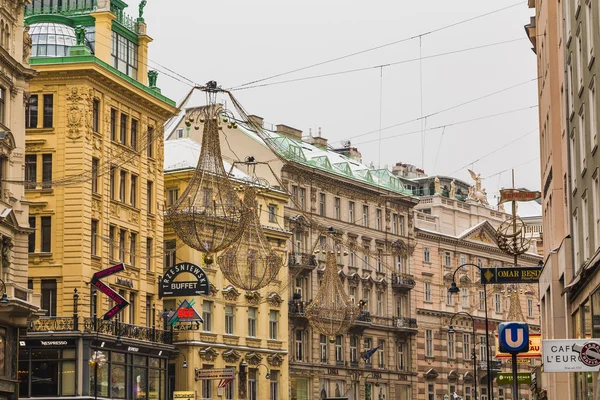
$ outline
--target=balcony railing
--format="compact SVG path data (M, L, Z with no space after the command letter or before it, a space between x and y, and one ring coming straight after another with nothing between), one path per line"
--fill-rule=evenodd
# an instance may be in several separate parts
M392 317L383 317L371 315L371 312L361 311L357 319L357 323L370 324L374 326L393 328L404 329L418 329L417 322L416 318Z
M392 274L392 288L400 289L409 290L415 287L416 283L414 279L413 275L410 275L406 274L400 275Z
M490 366L492 371L501 371L502 363L501 361L497 360L491 360L490 362ZM479 370L483 371L487 371L487 361L485 360L480 360L479 363Z
M291 253L289 256L288 267L299 267L313 269L318 265L316 257L314 254L302 253Z
M306 307L311 303L311 300L307 301L299 300L292 300L288 302L288 307L289 307L288 311L290 316L305 316Z
M151 327L146 327L122 323L115 321L109 321L99 318L84 318L83 323L83 332L105 334L124 338L128 338L157 343L172 344L172 336L171 332ZM79 332L80 328L77 317L41 317L39 320L29 321L28 332Z
M25 17L37 15L52 15L73 16L89 14L96 9L96 1L88 0L89 1L76 3L70 2L66 2L61 5L55 5L51 6L44 4L49 2L36 2L25 7Z

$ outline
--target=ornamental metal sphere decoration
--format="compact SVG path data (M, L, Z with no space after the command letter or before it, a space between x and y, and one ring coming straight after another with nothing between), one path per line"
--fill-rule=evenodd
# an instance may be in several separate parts
M284 262L283 253L272 248L265 235L260 222L260 213L256 197L260 189L250 185L245 191L243 203L244 209L248 210L244 220L245 229L240 239L218 256L217 262L225 278L231 282L235 287L249 291L256 291L266 286L276 278Z
M524 222L521 218L516 217L514 218L508 219L501 224L497 230L496 240L500 249L509 254L514 256L524 254L530 247L532 238L532 234L527 234L526 226Z
M228 248L234 243L239 240L245 228L243 221L244 208L224 166L221 151L219 133L225 112L215 104L213 99L212 104L202 108L186 118L186 125L190 126L194 123L197 130L203 124L203 132L200 155L196 169L187 187L180 198L166 213L166 221L171 224L174 231L183 242L192 248L205 253L205 263L212 263L214 254Z
M306 309L306 315L308 320L312 327L322 334L328 337L330 342L335 342L336 336L346 332L354 324L359 313L359 307L353 304L349 296L345 293L342 281L339 277L335 251L321 249L316 252L326 252L326 263L321 285L314 299Z

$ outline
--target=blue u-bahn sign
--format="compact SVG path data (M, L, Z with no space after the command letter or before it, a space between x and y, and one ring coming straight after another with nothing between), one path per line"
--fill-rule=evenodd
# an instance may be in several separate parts
M527 323L521 322L505 322L500 324L498 329L499 349L500 352L514 354L523 353L529 351L529 328Z

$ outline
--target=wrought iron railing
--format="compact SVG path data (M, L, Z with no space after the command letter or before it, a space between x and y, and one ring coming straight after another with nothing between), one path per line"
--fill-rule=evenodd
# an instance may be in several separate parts
M36 2L27 6L24 13L26 17L37 15L51 15L74 16L88 14L96 10L96 0L87 0L89 1L75 3L71 2L65 2L61 5L55 5L51 6L43 4L46 2Z
M294 267L298 266L303 267L309 267L313 268L317 266L317 260L315 254L301 253L290 253L288 260L288 267Z
M418 328L417 319L413 318L397 317L393 317L393 323L395 327L400 328L416 329Z
M73 331L77 330L74 317L60 317L52 316L50 317L42 317L37 320L33 321L29 321L27 330L30 332L52 332L69 331Z
M290 315L303 316L305 315L306 307L311 303L310 299L309 301L296 300L292 300L288 302L288 307L289 307L288 311Z
M106 320L98 318L84 318L84 332L92 332L111 335L119 337L159 343L172 344L172 336L170 332L150 327L146 327L123 323L116 321Z
M392 287L394 288L411 289L415 287L416 283L414 279L413 275L404 274L402 275L397 275L393 273L392 276Z
M369 324L378 326L394 328L407 329L417 329L417 321L415 318L393 317L382 317L373 315L369 312L361 311L357 319L357 322Z

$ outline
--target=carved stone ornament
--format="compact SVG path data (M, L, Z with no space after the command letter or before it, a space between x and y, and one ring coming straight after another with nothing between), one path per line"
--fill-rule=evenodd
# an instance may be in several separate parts
M279 354L275 353L277 354L272 354L268 356L267 357L268 364L274 367L280 367L283 363L284 357Z
M202 360L210 362L214 362L219 354L216 350L211 347L207 347L200 350L199 349L199 354Z
M273 292L268 295L267 299L270 305L274 307L278 307L282 304L283 300L281 296L276 292Z
M209 286L209 295L213 297L217 294L219 290L217 288L213 283L210 283Z
M120 207L116 204L110 204L110 213L112 216L119 217L120 213Z
M255 291L252 291L248 292L244 295L248 304L257 305L259 304L262 298L262 296L259 292Z
M232 363L237 363L240 358L242 354L238 352L235 350L231 349L223 352L222 355L223 360L227 363L234 364Z
M255 352L251 352L251 353L246 354L245 358L248 364L253 366L257 366L262 361L263 357L261 354Z
M241 293L234 287L231 285L229 285L223 289L223 296L225 300L234 301L236 301L238 297Z
M86 90L82 87L71 87L70 92L67 94L66 99L68 103L67 108L67 137L72 140L78 140L84 132L87 139L91 139L92 123L93 89Z

